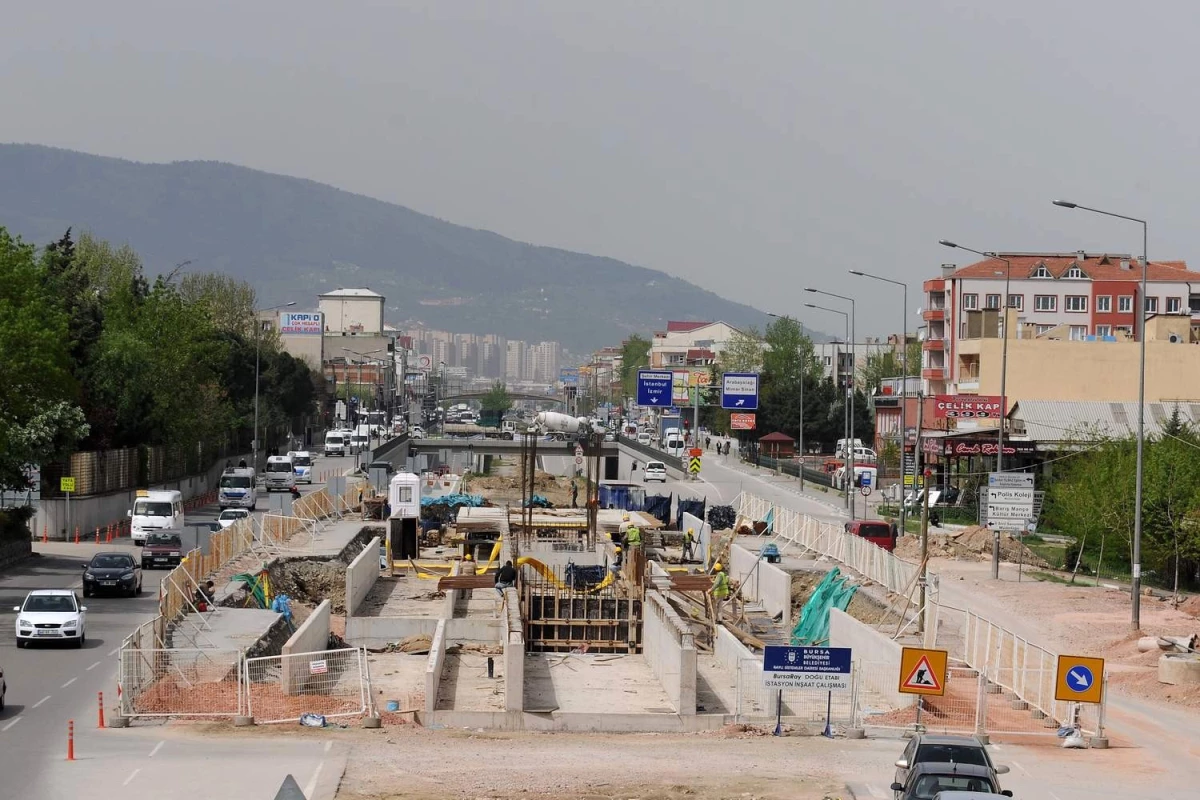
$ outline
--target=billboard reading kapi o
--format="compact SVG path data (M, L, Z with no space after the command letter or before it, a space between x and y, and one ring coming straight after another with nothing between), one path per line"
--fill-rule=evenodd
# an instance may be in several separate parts
M280 316L280 326L279 331L281 335L321 335L323 331L323 316L321 312L282 312Z

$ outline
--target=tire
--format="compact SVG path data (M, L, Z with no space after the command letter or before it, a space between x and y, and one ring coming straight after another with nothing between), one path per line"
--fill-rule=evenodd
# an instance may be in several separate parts
M74 645L76 649L82 649L85 643L86 639L84 634L81 634L75 641L75 645Z
M139 580L136 590L136 595L140 596L143 592L143 587L142 582L143 581Z
M90 598L92 595L92 593L84 590L82 594L84 598Z
M23 649L27 646L27 642L19 638L16 641L16 645L18 649Z

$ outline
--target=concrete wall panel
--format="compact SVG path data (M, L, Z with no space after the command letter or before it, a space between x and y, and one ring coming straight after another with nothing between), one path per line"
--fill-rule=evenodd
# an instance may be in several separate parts
M378 579L380 573L378 555L380 537L375 537L367 544L365 548L348 566L346 570L346 584L345 593L346 613L347 617L352 616Z

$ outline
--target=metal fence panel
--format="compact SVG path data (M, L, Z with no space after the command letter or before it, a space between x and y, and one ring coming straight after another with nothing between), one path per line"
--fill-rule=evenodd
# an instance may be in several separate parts
M190 649L143 649L125 648L120 651L119 681L122 713L130 717L162 716L210 717L235 716L242 712L242 687L240 679L241 652L236 650Z
M862 726L902 730L922 730L939 733L971 734L984 732L979 712L980 700L986 681L977 670L951 666L947 671L946 690L943 696L920 696L920 712L918 716L918 695L900 695L897 690L899 679L894 662L865 662L860 667L859 689L857 702L858 720Z
M857 675L851 674L851 691L829 693L818 690L785 689L781 691L763 687L763 662L758 659L740 659L738 663L736 717L743 722L774 720L782 702L782 715L794 724L799 722L815 733L823 730L827 717L835 730L854 727L855 718Z
M247 714L260 723L295 722L303 713L316 713L327 717L354 716L365 714L370 702L365 650L348 648L336 650L251 658L245 659L244 678Z

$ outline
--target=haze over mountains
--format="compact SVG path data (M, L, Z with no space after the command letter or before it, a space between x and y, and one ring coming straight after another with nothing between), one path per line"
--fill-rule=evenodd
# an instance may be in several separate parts
M60 236L67 227L135 247L150 274L167 272L180 262L191 261L190 270L223 272L252 282L264 304L296 300L301 307L315 306L315 295L340 287L368 286L387 297L386 318L392 324L414 321L459 332L495 333L518 340L558 340L576 353L618 342L630 333L664 329L667 319L707 319L761 328L769 321L764 313L658 271L606 258L514 241L494 233L460 226L405 208L318 183L218 162L141 163L34 145L0 144L0 225L40 246Z

